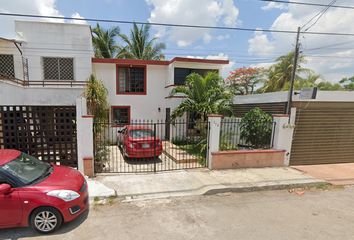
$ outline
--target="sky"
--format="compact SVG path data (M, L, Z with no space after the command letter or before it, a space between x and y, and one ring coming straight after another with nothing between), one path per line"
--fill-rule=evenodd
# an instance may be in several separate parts
M60 16L82 18L174 24L209 26L215 27L246 28L264 30L270 29L296 32L298 27L302 27L302 32L339 33L354 33L354 9L331 7L322 15L323 7L260 1L254 0L90 0L0 0L0 13L28 14L46 16ZM296 33L271 33L259 31L247 31L193 28L151 26L151 37L159 36L159 41L166 42L166 48L163 52L166 56L166 60L170 60L176 57L185 57L209 59L226 59L230 61L229 65L223 68L222 76L226 78L231 70L242 67L268 67L280 56L288 53L295 48ZM299 37L301 51L309 62L301 66L314 70L316 74L322 74L321 81L339 82L344 77L348 78L354 75L354 36L315 35L303 33ZM33 18L0 16L0 37L20 39L14 31L14 20L26 20L33 21ZM354 2L350 0L296 0L296 2L327 4L333 3L338 6L354 6ZM106 23L100 21L100 26L107 29L113 26L119 26L121 33L129 35L131 24ZM36 18L35 21L50 21L86 23L95 28L97 21L79 21L44 19ZM121 40L117 37L116 42L122 44Z

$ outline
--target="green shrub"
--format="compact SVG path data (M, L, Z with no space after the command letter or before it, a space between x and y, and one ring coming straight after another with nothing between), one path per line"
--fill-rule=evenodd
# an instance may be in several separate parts
M241 133L240 138L251 144L255 148L262 148L269 147L271 140L273 121L272 117L264 112L258 107L249 111L242 120L240 130L241 128Z

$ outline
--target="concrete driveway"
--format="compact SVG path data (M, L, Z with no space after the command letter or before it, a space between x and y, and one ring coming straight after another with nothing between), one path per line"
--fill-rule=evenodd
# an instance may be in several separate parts
M324 180L334 185L354 185L354 163L345 163L341 164L332 164L316 165L312 165L292 166L291 168L301 171L313 177Z

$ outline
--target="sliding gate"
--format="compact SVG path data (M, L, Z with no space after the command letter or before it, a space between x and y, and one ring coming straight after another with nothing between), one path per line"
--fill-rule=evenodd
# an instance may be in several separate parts
M99 123L94 123L94 145L95 173L128 173L149 172L168 171L185 169L202 168L206 167L207 161L206 159L208 148L207 138L209 130L209 126L208 122L190 122L180 121L173 124L160 121L131 121L131 123L123 126L116 123L107 122ZM169 139L166 139L166 131L169 131Z

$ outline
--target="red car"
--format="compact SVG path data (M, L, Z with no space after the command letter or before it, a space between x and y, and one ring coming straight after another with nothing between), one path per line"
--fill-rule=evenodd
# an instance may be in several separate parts
M16 150L0 150L0 228L21 227L31 226L32 228L41 233L50 233L58 229L62 222L68 222L74 219L88 207L88 190L86 181L82 174L78 171L68 167L49 164L41 161L34 157Z
M156 136L156 141L154 145L155 135L149 126L139 126L127 125L118 131L118 146L122 148L123 155L130 158L144 158L155 157L155 148L156 150L156 156L160 156L162 153L162 143L160 139Z

